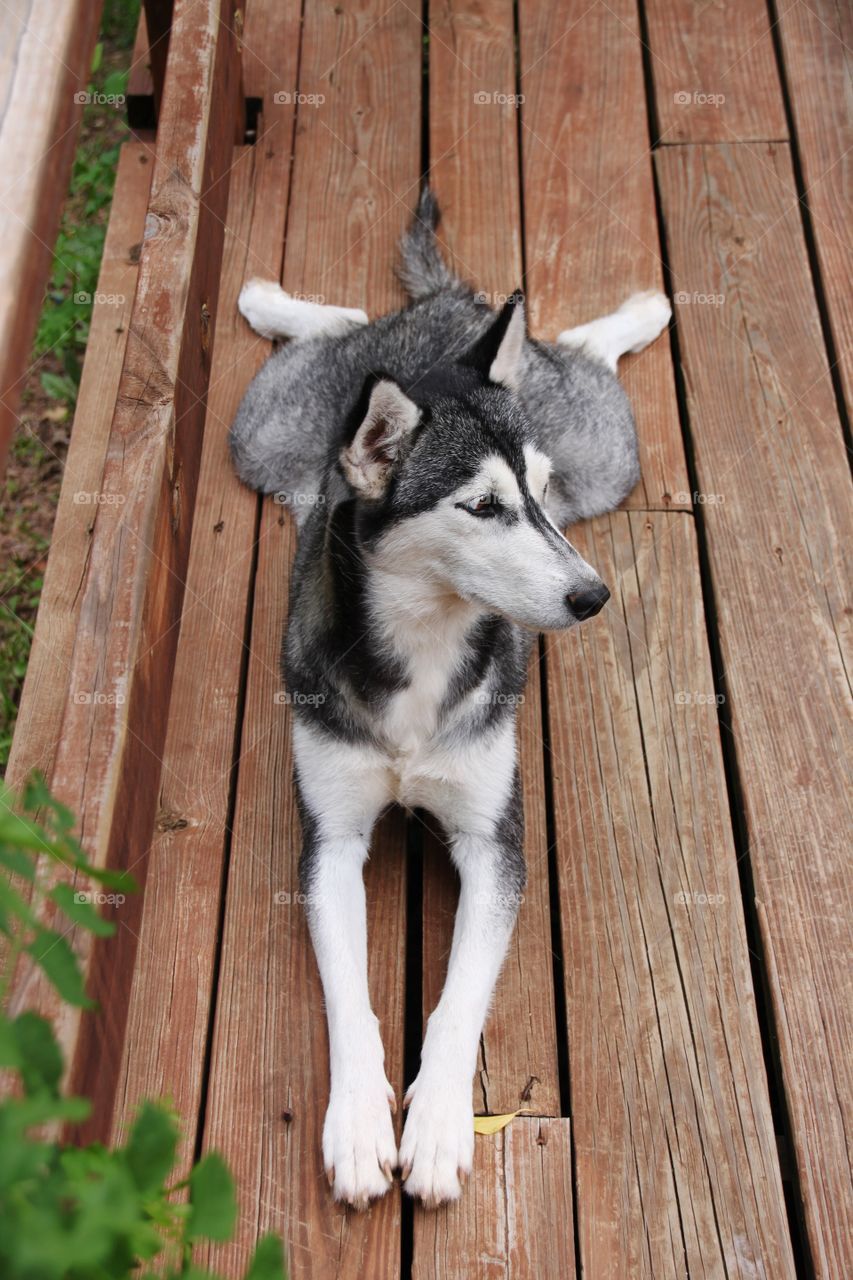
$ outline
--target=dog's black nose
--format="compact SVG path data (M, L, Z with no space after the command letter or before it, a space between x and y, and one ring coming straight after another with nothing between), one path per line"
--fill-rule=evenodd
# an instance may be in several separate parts
M570 609L579 620L586 620L596 615L603 607L610 597L609 589L603 584L591 589L569 594L566 599Z

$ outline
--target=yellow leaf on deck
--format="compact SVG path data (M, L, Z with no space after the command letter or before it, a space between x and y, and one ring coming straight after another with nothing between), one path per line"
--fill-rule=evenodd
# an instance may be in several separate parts
M474 1116L474 1130L476 1134L492 1135L504 1129L518 1115L528 1110L523 1108L511 1113L496 1115Z

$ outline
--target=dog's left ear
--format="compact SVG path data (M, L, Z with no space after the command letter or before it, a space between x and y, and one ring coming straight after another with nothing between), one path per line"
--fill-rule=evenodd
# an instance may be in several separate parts
M524 296L520 290L516 290L507 300L497 318L461 362L477 369L491 382L517 389L519 381L521 360L526 332Z
M392 469L407 439L419 421L420 412L417 406L391 377L380 376L370 379L365 389L366 407L363 417L350 443L340 452L340 461L346 479L359 494L368 499L380 499L386 490Z

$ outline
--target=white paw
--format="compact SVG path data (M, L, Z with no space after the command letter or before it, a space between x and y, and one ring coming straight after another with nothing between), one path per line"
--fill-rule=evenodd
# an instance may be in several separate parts
M397 1164L397 1147L391 1116L396 1104L393 1090L381 1069L368 1072L348 1071L344 1079L334 1084L325 1118L322 1143L324 1166L336 1199L364 1210L371 1199L386 1194L393 1181L393 1172Z
M277 282L252 279L242 287L238 300L238 309L254 330L265 338L289 338L294 339L336 335L367 324L369 319L362 309L339 307L304 298L295 298L282 289Z
M277 282L257 279L252 279L243 285L238 298L238 309L251 327L263 337L272 338L278 336L278 327L276 323L277 309L281 301L288 297Z
M653 290L633 294L619 307L619 314L629 314L636 328L636 342L629 348L632 353L640 352L653 341L666 328L672 313L669 301L663 293Z
M427 1208L434 1208L461 1195L460 1174L463 1179L472 1169L474 1150L473 1112L470 1081L452 1081L447 1074L422 1070L405 1097L409 1107L400 1150L400 1163L406 1192L422 1201Z

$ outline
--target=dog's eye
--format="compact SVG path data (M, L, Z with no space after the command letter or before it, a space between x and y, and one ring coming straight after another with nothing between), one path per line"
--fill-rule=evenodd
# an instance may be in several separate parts
M482 494L475 498L465 503L457 504L471 514L481 516L489 516L495 514L495 497L491 494Z

